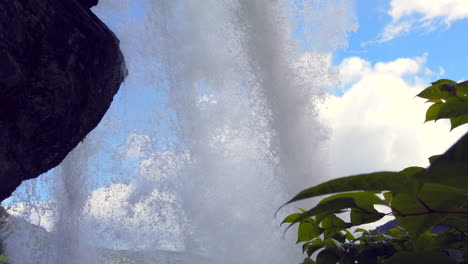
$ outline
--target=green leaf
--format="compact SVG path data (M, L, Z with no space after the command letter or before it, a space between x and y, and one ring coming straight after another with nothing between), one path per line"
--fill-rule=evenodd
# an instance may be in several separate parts
M316 260L317 264L336 264L339 259L340 259L338 255L331 250L327 249L320 251L319 253Z
M381 199L376 195L374 193L370 192L360 191L362 192L352 192L336 194L323 199L320 203L339 198L352 198L357 206L357 207L364 208L373 208L373 205L377 204L382 205L387 205L389 204L385 201Z
M341 251L344 250L341 243L336 240L332 238L328 238L323 241L323 242L326 248L328 249L337 250Z
M457 231L456 231L449 230L439 235L433 237L431 248L434 250L441 249L458 249L467 248L468 250L468 242L466 239L465 235Z
M357 263L361 264L379 264L378 259L377 261L377 256L373 255L375 254L371 254L368 252L361 252L357 257Z
M357 228L354 232L356 233L361 232L365 233L368 232L368 231L362 228Z
M428 158L431 165L436 159L437 159L443 155L434 155Z
M304 253L310 245L311 243L311 241L309 241L305 243L302 245L302 252Z
M426 88L420 93L417 96L422 98L435 100L439 99L443 99L445 100L456 97L454 92L449 89L448 88L450 84L455 84L457 83L450 80L439 80L438 82L432 83L432 85Z
M316 251L324 247L324 242L319 238L309 242L305 243L303 246L303 253L306 252L307 252L308 257L309 257Z
M332 214L328 216L321 222L321 226L324 230L324 237L327 238L331 237L342 230L346 229L346 228L350 227L350 225L342 220L342 219L333 214Z
M433 120L436 120L439 115L440 109L441 108L443 104L441 103L434 103L436 104L431 105L426 112L426 116L425 121L426 122Z
M349 241L354 241L356 238L355 237L349 230L345 230L345 235L346 233L345 238Z
M412 249L416 252L425 251L431 251L438 250L434 248L434 238L438 235L435 235L429 232L424 232L418 239L414 240L413 238L414 243L413 244L414 248Z
M301 214L299 213L295 213L288 215L281 223L281 225L285 223L291 223L295 221L298 217L300 217Z
M455 81L448 79L440 79L435 82L431 83L433 85L440 85L448 83L456 83Z
M350 193L342 193L330 196L324 199L319 203L321 203L340 198L352 198L357 207L351 207L351 220L353 225L358 225L372 222L376 221L385 215L380 213L374 209L374 204L387 205L389 204L380 198L376 195L371 192L352 192Z
M313 253L322 248L323 248L323 245L319 246L312 246L307 249L307 254L309 257L312 256Z
M445 213L438 213L438 211L458 211L460 206L464 203L466 196L464 191L448 186L436 184L425 184L418 195L414 195L403 193L398 194L393 198L392 205L394 214L397 220L409 233L413 239L418 239L420 235L429 230L435 225L440 223L448 215Z
M399 252L384 262L387 264L413 264L417 263L432 264L456 264L457 262L452 258L442 253L431 251L427 251L423 252Z
M319 204L313 208L301 214L301 216L295 220L286 228L285 232L293 225L306 219L317 215L326 218L329 214L334 213L343 209L357 207L352 198L338 198L336 199L330 200ZM315 223L320 223L320 220Z
M314 231L314 223L313 223L309 221L304 221L299 224L298 233L298 238L296 243L309 241L316 237L316 235Z
M463 137L456 142L452 147L441 156L435 160L433 162L428 169L414 175L414 178L426 182L436 183L451 186L456 188L468 190L468 132Z
M391 200L393 195L392 192L383 192L383 195L385 199L386 200L390 201Z
M456 94L455 90L456 83L445 83L440 85L440 90L442 91L446 91L450 93L451 95L455 95Z
M326 213L324 213L315 215L315 219L317 224L319 225L325 217L326 218L329 214L330 216L330 212ZM338 210L331 212L335 214L342 212L345 209L340 209ZM323 202L324 203L322 200L319 204ZM328 202L327 200L326 202Z
M337 216L333 214L327 216L321 223L322 228L326 229L335 228L340 228L344 229L348 226L345 221L344 221L340 218Z
M424 171L424 168L416 166L411 166L413 167L408 167L401 171L400 173L409 177L421 172L422 171Z
M320 203L316 206L313 208L301 214L301 215L295 222L301 221L306 218L309 217L317 215L322 214L326 216L331 213L334 213L343 209L351 208L356 207L356 205L353 199L344 197L342 198L338 198Z
M452 102L448 102L441 104L436 104L432 105L429 109L435 106L436 105L440 105L438 112L435 119L436 120L444 118L454 118L465 115L468 115L468 102L454 101L450 101Z
M415 192L419 187L419 183L409 176L413 173L423 170L423 168L417 167L411 167L399 172L378 172L345 177L329 181L304 190L299 193L289 201L279 208L278 210L290 203L301 200L318 196L340 192L355 191L373 191L378 190L382 191L384 190L396 192Z
M440 99L429 99L425 102L428 103L443 103L444 101Z
M345 235L341 232L337 232L331 236L329 237L332 238L338 241L338 242L345 243L346 241Z
M456 96L465 101L468 100L468 81L464 81L464 82L459 83L455 86L456 92Z
M401 237L406 235L407 233L402 230L398 228L393 228L387 231L388 236L389 235L395 237Z
M455 228L460 231L456 231L458 232L462 231L460 232L468 233L468 216L466 215L449 215L451 216L447 216L440 224L450 226ZM466 206L463 207L466 208Z
M455 117L454 117L450 119L451 125L451 130L452 130L457 127L462 125L468 123L468 115L461 115L463 116Z
M385 214L379 212L374 208L364 211L360 209L354 208L351 210L350 216L351 222L353 226L365 224L370 223L372 223L379 220L385 216Z
M316 264L316 262L309 258L305 258L302 264Z
M432 182L450 186L462 189L468 190L468 163L443 160L442 161L442 157L432 163L428 171L418 177L427 182Z

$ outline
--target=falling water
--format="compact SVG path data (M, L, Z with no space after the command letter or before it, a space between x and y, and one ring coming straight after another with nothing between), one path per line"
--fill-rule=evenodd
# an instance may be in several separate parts
M273 212L303 186L323 180L325 172L322 144L328 133L317 120L317 103L325 97L324 86L334 78L328 53L343 43L348 24L344 4L339 1L207 0L202 1L130 0L102 0L94 12L107 23L120 39L130 74L102 123L67 158L57 169L35 181L26 182L15 195L11 212L48 229L31 238L31 228L23 221L18 220L7 240L7 249L14 264L34 263L104 263L110 258L120 258L121 263L132 263L125 255L169 263L295 263L301 258L290 233L284 238Z

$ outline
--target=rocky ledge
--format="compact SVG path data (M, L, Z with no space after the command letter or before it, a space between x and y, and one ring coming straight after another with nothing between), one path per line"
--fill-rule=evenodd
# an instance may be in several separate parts
M33 178L58 165L73 148L98 124L109 107L113 98L127 74L123 56L119 48L119 41L108 27L95 16L89 8L97 4L97 0L9 0L0 2L0 201L10 196L23 180Z

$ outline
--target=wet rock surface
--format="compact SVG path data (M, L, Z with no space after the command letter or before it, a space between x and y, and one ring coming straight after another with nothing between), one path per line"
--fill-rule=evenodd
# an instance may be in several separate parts
M0 201L8 197L23 180L34 178L59 164L65 157L100 121L107 110L126 75L125 63L116 36L88 8L96 4L98 0L10 0L0 2Z

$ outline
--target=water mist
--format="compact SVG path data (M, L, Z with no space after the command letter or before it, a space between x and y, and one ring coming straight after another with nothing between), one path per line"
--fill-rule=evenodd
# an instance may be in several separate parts
M109 25L119 38L129 69L129 76L104 120L66 160L49 176L46 184L40 180L27 182L19 196L35 188L50 189L49 194L15 206L23 208L47 208L48 214L36 212L34 218L48 218L50 232L42 232L39 241L47 241L42 249L30 244L23 248L22 242L31 240L27 230L18 228L8 237L8 251L14 264L26 263L26 257L36 256L37 263L90 263L109 263L110 254L126 263L122 255L127 254L166 263L294 263L302 258L289 235L283 238L278 219L273 218L274 211L303 186L319 182L325 177L321 147L327 132L317 120L316 104L325 96L323 88L332 78L329 52L341 44L348 25L344 11L345 6L338 1L286 1L249 0L225 1L216 0L190 1L143 0L139 1L102 0L94 12ZM23 210L22 217L31 221L31 210ZM306 42L309 53L300 52L301 42ZM295 41L293 35L301 35ZM313 40L321 40L316 46Z

